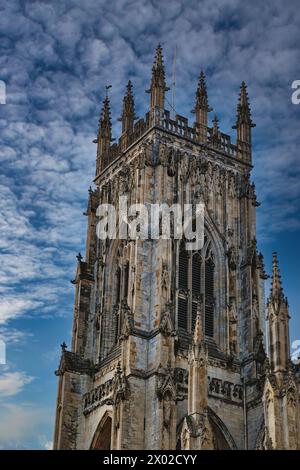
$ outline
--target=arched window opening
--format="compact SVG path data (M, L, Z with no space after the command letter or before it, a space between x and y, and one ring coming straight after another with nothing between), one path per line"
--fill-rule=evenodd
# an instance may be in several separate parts
M188 329L188 280L189 258L188 254L185 250L183 245L180 250L179 257L179 267L178 280L179 286L178 309L178 324L179 328L186 330Z
M92 450L110 450L111 448L111 439L112 425L112 421L111 417L108 416L105 421L103 425L104 426L101 426L100 430L96 432L95 438L93 443L92 444Z
M215 268L213 255L209 239L205 235L205 242L202 250L192 253L185 250L182 245L179 255L178 278L178 327L191 333L194 329L199 301L202 306L204 314L204 327L205 335L209 337L214 337L214 284Z

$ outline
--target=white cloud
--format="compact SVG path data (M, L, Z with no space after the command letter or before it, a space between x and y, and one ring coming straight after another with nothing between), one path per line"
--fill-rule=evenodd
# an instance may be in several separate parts
M7 397L11 397L16 395L21 392L26 385L33 381L33 377L29 376L23 372L16 371L14 372L7 372L3 373L0 377L0 398Z
M25 341L30 337L32 337L32 333L21 331L15 328L9 328L5 326L1 326L3 327L0 327L0 340L4 341L6 345L17 345L24 344Z
M13 297L8 298L0 299L0 324L3 324L10 320L22 315L30 309L39 305L40 303L29 300L24 300Z
M199 71L203 68L208 71L207 84L210 103L221 118L220 127L226 132L234 122L239 83L244 79L250 81L249 93L257 127L254 131L257 194L263 205L258 214L259 229L266 238L278 231L298 229L299 221L296 205L291 203L300 197L299 175L294 174L299 151L288 143L299 138L290 100L290 81L297 72L298 9L292 0L283 12L275 1L267 0L262 8L260 2L253 2L240 9L238 0L190 2L170 1L167 6L157 0L134 2L126 0L110 3L98 2L97 12L92 0L79 4L68 0L59 3L59 7L35 3L21 10L17 1L12 0L6 7L6 15L1 15L0 26L10 39L3 43L4 51L0 58L0 71L8 85L8 105L1 107L0 130L4 145L0 151L3 173L0 177L1 224L3 260L0 270L1 293L7 300L0 314L2 323L24 315L55 311L58 305L69 299L70 289L68 282L75 270L74 254L84 246L86 220L80 215L85 208L88 187L94 175L95 147L91 142L96 133L98 118L106 83L112 84L111 96L114 136L118 138L119 126L118 121L125 84L130 77L133 81L136 98L137 114L142 117L147 110L148 100L143 90L149 85L154 48L159 39L164 45L167 82L171 81L173 48L177 44L177 67L176 108L180 114L190 116ZM48 299L43 294L51 296L51 306Z
M265 240L283 231L299 229L299 210L296 203L300 195L299 181L298 146L290 143L299 141L298 116L290 100L290 83L298 77L299 10L297 0L292 0L282 8L281 2L274 0L243 2L237 0L167 1L151 0L107 2L99 0L95 9L95 0L76 1L30 2L21 9L18 0L10 0L0 18L0 28L4 36L1 40L0 76L7 84L7 104L0 107L1 160L0 193L1 264L0 269L0 314L1 334L12 341L21 341L24 336L12 322L23 317L72 314L73 290L69 282L73 277L76 266L75 254L84 247L87 220L81 215L86 206L87 190L94 176L96 150L91 141L95 137L105 85L112 84L111 101L114 137L118 138L120 126L117 121L121 108L124 89L129 77L133 81L137 113L142 118L147 110L149 97L143 92L149 85L154 49L160 39L164 48L167 83L171 82L174 45L177 44L177 75L175 106L179 114L188 116L190 121L199 70L207 71L207 84L210 103L220 118L220 129L236 138L230 127L234 123L239 84L244 78L249 84L249 95L257 127L253 132L255 167L254 174L258 198L263 204L258 210L258 241ZM32 436L45 417L43 409L38 416L31 404L20 408L10 405L0 412L1 429L10 431L12 445L20 446L26 439L26 426ZM22 389L22 377L15 376L15 390Z
M42 408L33 403L7 404L0 404L0 420L1 424L0 429L0 449L27 449L39 447L45 447L35 441L41 431L49 422L49 417L50 411Z

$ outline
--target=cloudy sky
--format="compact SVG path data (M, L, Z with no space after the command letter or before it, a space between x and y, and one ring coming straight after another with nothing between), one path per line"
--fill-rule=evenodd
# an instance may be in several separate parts
M60 343L64 340L69 344L72 317L73 287L69 282L74 276L77 252L84 252L86 221L82 214L86 208L87 192L95 172L95 136L106 84L112 84L111 98L115 137L119 136L119 118L123 93L128 79L133 81L138 116L142 117L147 110L149 96L143 92L148 87L154 51L158 40L163 44L167 75L167 82L171 83L173 51L177 45L176 111L190 118L199 71L206 71L210 104L218 115L223 132L232 133L239 87L242 80L247 81L254 122L254 179L261 206L258 210L258 247L265 254L266 268L270 274L272 250L278 250L285 291L290 302L292 340L300 339L299 248L300 219L299 214L300 177L299 130L300 107L291 103L291 82L299 78L300 10L298 1L180 0L63 0L41 1L2 0L0 4L0 79L6 83L6 105L0 105L0 229L1 262L0 267L0 333L7 343L7 365L0 365L0 448L33 448L46 449L51 446L56 395L56 379L54 371L58 364Z

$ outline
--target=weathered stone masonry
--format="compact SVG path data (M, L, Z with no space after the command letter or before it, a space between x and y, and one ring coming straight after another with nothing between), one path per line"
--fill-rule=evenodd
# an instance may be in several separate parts
M241 86L235 127L237 135L236 143L220 131L217 118L208 126L209 107L204 74L200 74L194 110L196 123L190 128L187 118L177 115L174 119L164 108L166 88L162 49L157 47L150 87L150 107L145 119L136 120L132 84L128 83L122 109L122 135L117 143L112 144L109 98L105 97L96 140L97 150L95 189L90 188L86 214L88 223L85 257L77 255L77 272L74 280L75 296L72 349L68 352L64 344L58 372L58 392L54 444L56 449L295 449L299 448L299 404L300 370L290 359L288 302L283 294L276 253L273 262L272 288L267 306L268 333L265 326L264 283L266 277L262 255L257 252L255 218L258 202L250 175L252 167L251 131L253 126L245 82ZM117 206L120 195L127 195L131 204L204 202L205 206L205 244L198 252L187 252L181 240L99 240L96 236L96 210L99 204L106 202ZM268 337L268 356L265 350Z

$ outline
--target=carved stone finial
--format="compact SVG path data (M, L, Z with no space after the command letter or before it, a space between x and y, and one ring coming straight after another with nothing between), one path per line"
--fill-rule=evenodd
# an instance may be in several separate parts
M152 69L151 85L149 90L146 90L147 93L150 93L150 109L152 110L157 107L163 110L164 108L164 97L165 91L170 89L166 86L165 79L165 72L163 60L163 55L162 48L160 44L157 45L154 62Z
M206 144L207 140L207 132L208 116L208 112L212 111L212 108L209 106L206 88L205 76L203 72L201 72L199 78L198 87L196 93L195 107L192 111L195 115L195 124L197 131L197 140Z
M283 290L282 285L280 273L278 263L278 259L277 252L273 252L273 262L272 275L271 294L270 296L274 299L279 299L283 300L284 298Z
M203 71L201 71L199 77L198 85L196 93L196 100L195 107L192 112L196 113L196 115L199 110L202 110L208 112L212 111L212 108L209 106L206 86L206 82L205 75Z
M241 84L240 89L240 93L237 108L237 117L235 126L232 128L236 129L243 124L245 124L249 126L250 127L255 127L255 125L252 121L248 95L246 83L243 81Z
M133 93L132 88L132 84L130 80L129 79L127 86L125 95L123 99L123 105L122 114L120 118L119 119L122 123L122 133L126 132L130 132L133 130L134 120L138 118L135 115L135 106Z
M203 333L202 318L202 314L201 309L200 302L198 302L197 311L196 321L195 324L193 336L193 343L196 345L200 345L203 341L204 338Z

